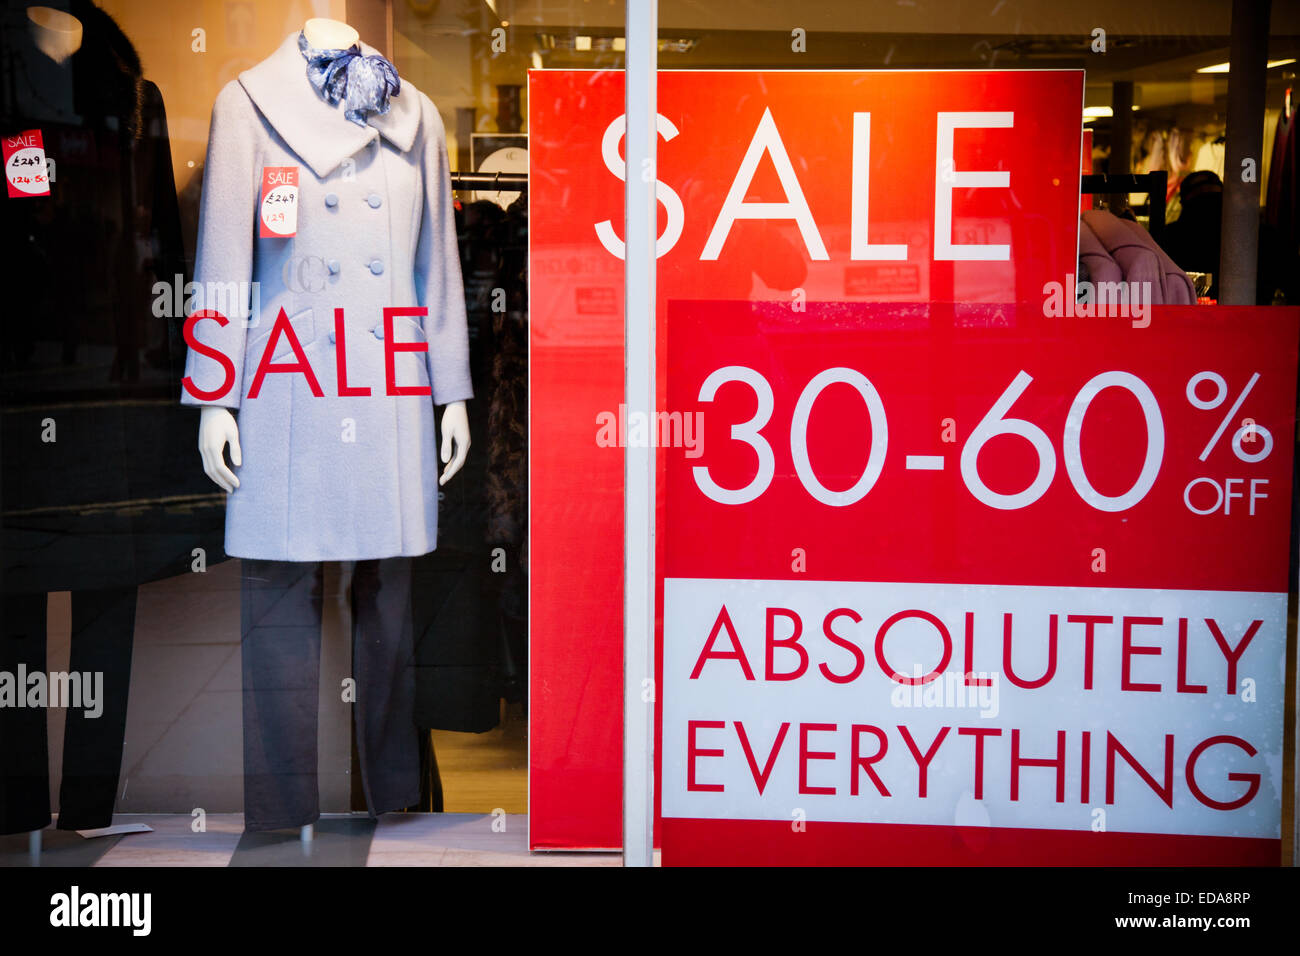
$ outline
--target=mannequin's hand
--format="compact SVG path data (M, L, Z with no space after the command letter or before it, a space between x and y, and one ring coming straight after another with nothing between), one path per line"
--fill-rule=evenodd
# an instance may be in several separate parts
M466 405L464 401L449 403L445 408L441 422L442 440L440 457L445 467L439 479L439 485L445 485L462 467L466 459L470 443L470 437ZM455 454L453 459L453 444Z
M238 478L226 465L224 457L224 446L230 445L232 462L237 467L242 465L242 455L240 447L236 420L227 408L216 406L204 406L201 411L198 445L205 474L228 494L240 485Z

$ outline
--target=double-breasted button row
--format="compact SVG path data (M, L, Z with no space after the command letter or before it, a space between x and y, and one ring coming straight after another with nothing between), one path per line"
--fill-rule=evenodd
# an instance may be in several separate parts
M379 209L382 205L382 197L376 193L370 193L366 198L367 204L373 209ZM324 203L327 208L336 208L339 203L339 197L334 193L328 193L324 198Z
M376 257L364 263L373 276L379 276L383 274L385 267L384 262ZM383 198L377 193L371 192L366 197L365 201L370 208L377 210L383 205ZM340 261L336 259L329 259L325 264L330 275L335 276L339 275L342 269ZM338 194L331 192L324 195L324 203L327 208L336 209L340 202ZM333 343L332 333L329 340Z
M382 322L372 328L371 332L375 339L383 341L384 336L384 328ZM328 340L331 345L336 345L336 332L331 330L328 334Z
M383 261L376 257L365 264L366 268L375 276L382 275L385 267ZM342 267L340 261L336 259L330 259L325 264L329 274L333 276L339 275Z

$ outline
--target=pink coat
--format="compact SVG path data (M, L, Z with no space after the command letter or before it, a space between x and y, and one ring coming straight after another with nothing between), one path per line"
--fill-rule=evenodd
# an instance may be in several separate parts
M1105 251L1119 267L1124 281L1149 283L1152 304L1192 304L1196 301L1194 287L1190 279L1157 244L1143 227L1131 221L1122 219L1105 210L1089 210L1082 214L1082 222L1096 237ZM1081 232L1081 253L1084 247Z

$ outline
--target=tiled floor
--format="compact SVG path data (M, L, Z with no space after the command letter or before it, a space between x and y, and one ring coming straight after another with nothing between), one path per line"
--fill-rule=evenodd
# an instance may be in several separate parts
M114 824L148 824L153 832L84 839L76 834L49 829L43 832L40 866L140 867L313 866L620 866L622 857L616 853L528 853L526 814L386 814L376 822L363 815L325 815L315 827L312 841L307 847L292 830L245 835L241 814L207 814L202 832L193 831L194 819L186 814L149 815L116 814ZM27 835L0 836L0 866L31 866Z

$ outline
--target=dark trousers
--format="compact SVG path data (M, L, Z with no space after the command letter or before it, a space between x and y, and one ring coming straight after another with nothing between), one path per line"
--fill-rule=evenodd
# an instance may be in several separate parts
M296 827L314 822L320 817L317 772L317 741L323 578L323 563L241 560L241 594L245 826L248 831ZM409 558L356 561L352 584L353 656L353 725L367 807L371 815L415 805L419 798L419 758L413 714L414 698Z
M136 608L136 588L72 592L70 673L102 673L102 713L92 718L79 706L66 710L62 779L60 788L58 829L97 829L111 824L122 760ZM0 706L0 833L16 833L45 828L51 820L48 765L47 708ZM3 636L0 640L0 670L16 677L21 664L28 674L46 672L47 594L36 592L3 595Z

